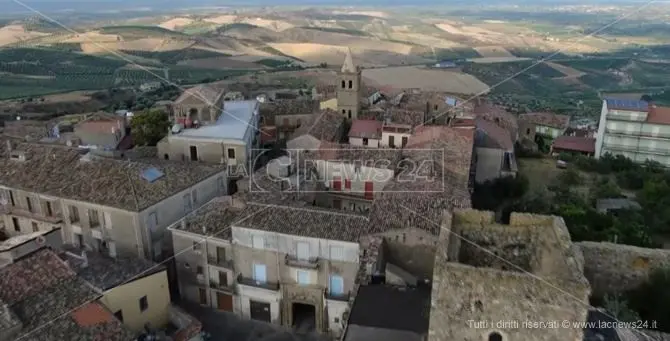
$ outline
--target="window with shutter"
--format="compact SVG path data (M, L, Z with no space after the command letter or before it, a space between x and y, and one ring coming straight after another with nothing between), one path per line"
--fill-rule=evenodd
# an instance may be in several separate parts
M310 256L309 244L305 242L298 242L296 248L297 258L301 260L308 260Z
M351 187L351 180L347 179L345 179L345 189L349 189L350 191Z
M372 200L373 198L373 182L371 181L366 181L364 190L365 190L364 195L365 199Z

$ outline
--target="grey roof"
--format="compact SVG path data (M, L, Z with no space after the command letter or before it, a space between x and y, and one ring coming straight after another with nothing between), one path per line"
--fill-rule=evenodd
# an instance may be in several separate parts
M310 135L319 140L333 142L339 141L343 132L343 128L345 120L344 116L333 110L329 109L326 109L315 115L313 121L303 124L292 134L292 139L304 135Z
M72 254L80 254L80 251L72 248L68 248L66 253L60 256L65 259L78 276L91 284L101 290L107 290L126 283L157 273L166 269L163 265L157 264L150 261L135 257L131 257L120 255L114 258L94 252L90 252L86 253L87 262L72 256Z
M596 205L596 209L599 211L615 210L622 209L641 209L640 204L633 200L625 198L609 198L605 199L601 199L597 200Z
M360 215L331 210L312 207L296 207L248 203L242 214L246 219L236 225L240 227L314 238L345 241L350 242L357 242L361 236L368 234L369 226L367 217Z
M82 150L63 146L22 143L15 146L14 151L24 153L25 161L12 160L6 144L3 140L0 144L0 184L12 188L63 198L98 204L133 211L141 211L169 197L225 170L225 165L215 164L187 163L157 159L125 160L96 157L89 155L82 159ZM150 168L155 168L165 175L152 183L141 178L141 173Z
M243 208L238 208L233 206L231 201L224 198L216 198L192 212L184 218L184 223L172 226L173 229L201 235L211 236L215 238L229 240L231 237L231 225L239 220L244 216L241 215Z
M254 120L254 116L257 111L259 102L255 100L248 100L244 101L233 101L225 102L221 115L217 119L216 123L193 129L187 129L178 134L170 135L170 138L197 138L220 139L228 139L243 140L249 127L255 125Z
M364 285L359 288L351 312L349 320L349 325L358 325L378 328L411 331L420 334L427 333L428 329L431 298L430 288L421 287L413 288L406 287L402 288L388 285Z
M21 322L18 317L9 306L5 306L5 301L0 300L0 334L1 336L4 332L21 324ZM8 307L5 310L4 307Z

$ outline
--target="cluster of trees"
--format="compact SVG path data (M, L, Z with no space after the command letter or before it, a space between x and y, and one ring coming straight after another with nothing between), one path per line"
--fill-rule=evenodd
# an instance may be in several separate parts
M170 121L168 115L160 110L154 109L150 109L135 114L130 122L133 139L134 144L138 146L155 146L162 138L166 136L170 127Z
M497 211L505 218L513 211L563 216L574 241L607 241L646 247L655 247L661 243L654 238L670 234L670 172L665 170L658 164L651 162L641 165L621 156L606 156L598 160L580 156L564 156L560 158L568 162L569 168L563 172L543 190L538 190L528 194L528 181L521 175L516 178L504 178L477 185L473 197L473 204L476 208ZM596 210L596 200L608 198L623 198L634 194L634 200L640 204L641 210L623 209L607 213L601 213ZM584 174L589 174L588 180Z

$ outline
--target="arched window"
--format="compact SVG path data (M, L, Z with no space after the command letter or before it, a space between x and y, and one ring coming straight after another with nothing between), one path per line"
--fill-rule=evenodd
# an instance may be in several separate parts
M349 89L352 89L353 87L353 81L351 80L350 79L348 85Z
M488 341L503 341L503 338L501 334L497 332L493 332L489 334Z
M346 84L344 80L341 81L341 86L343 89L346 88Z

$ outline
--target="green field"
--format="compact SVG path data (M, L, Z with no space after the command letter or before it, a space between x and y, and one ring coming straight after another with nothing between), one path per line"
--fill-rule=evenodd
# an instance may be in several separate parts
M126 67L127 62L118 58L110 58L102 56L96 56L54 49L38 48L0 49L0 99L34 96L79 90L89 90L102 89L118 86L136 86L146 82L162 80L167 77L169 81L179 84L188 84L214 81L244 74L251 71L243 70L197 69L176 65L166 65L162 68L144 68L130 69Z
M230 55L213 51L190 48L185 49L168 51L140 51L122 50L122 52L127 54L149 59L155 59L162 63L172 65L176 64L180 61L193 59L197 59L217 57L225 57Z

